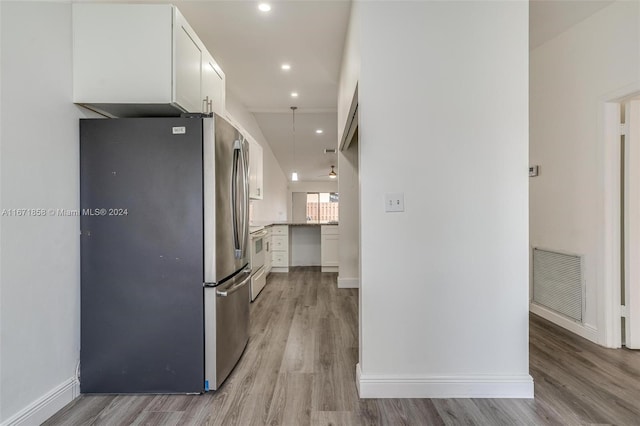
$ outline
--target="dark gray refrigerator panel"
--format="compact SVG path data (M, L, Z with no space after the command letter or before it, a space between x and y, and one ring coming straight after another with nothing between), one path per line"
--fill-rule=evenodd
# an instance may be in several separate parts
M188 393L204 391L204 338L203 287L204 276L203 157L203 120L183 118L141 118L137 119L93 119L80 121L81 191L81 208L86 209L81 219L81 393Z

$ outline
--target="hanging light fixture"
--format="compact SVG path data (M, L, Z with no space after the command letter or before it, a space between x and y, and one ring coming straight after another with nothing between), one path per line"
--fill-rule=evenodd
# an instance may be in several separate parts
M296 159L295 154L295 112L297 108L296 106L291 106L292 114L292 123L293 145L293 170L291 174L291 180L294 181L298 181L298 175L296 171L295 170Z
M331 168L331 170L329 174L329 178L334 179L338 178L337 177L337 175L335 171L334 170L335 165L332 165Z

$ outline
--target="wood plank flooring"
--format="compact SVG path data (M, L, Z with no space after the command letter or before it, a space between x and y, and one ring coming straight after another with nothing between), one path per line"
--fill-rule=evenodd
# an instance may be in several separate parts
M48 420L45 425L313 425L502 425L597 424L640 425L640 351L610 350L593 344L533 315L530 321L530 369L535 381L535 400L466 399L359 399L355 385L355 366L358 355L358 292L352 289L336 289L336 274L319 272L319 268L295 268L288 274L271 274L263 292L251 306L251 338L242 359L219 391L202 395L131 395L81 396Z

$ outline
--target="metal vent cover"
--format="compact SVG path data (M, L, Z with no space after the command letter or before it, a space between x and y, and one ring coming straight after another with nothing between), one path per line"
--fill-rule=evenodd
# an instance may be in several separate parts
M584 290L582 264L582 256L562 253L542 249L533 248L533 302L566 316L579 322L583 322L583 312Z

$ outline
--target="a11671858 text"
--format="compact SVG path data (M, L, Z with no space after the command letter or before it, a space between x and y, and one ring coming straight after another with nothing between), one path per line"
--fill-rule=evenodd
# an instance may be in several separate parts
M94 208L80 209L42 208L11 208L7 209L1 209L0 216L5 217L56 217L79 216L128 216L129 212L127 208Z

